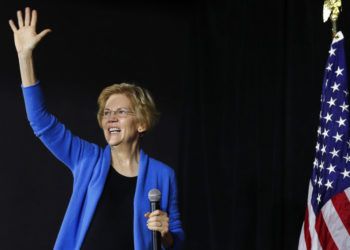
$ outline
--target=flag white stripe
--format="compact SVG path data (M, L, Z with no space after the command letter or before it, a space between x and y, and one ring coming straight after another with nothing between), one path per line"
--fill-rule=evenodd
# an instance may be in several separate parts
M305 239L304 234L304 224L306 223L303 223L300 236L298 250L307 250Z
M323 207L321 210L322 214L323 214L324 220L333 239L333 240L339 249L340 250L346 250L350 249L350 239L349 235L336 210L333 205L332 200L329 200Z
M315 223L316 219L313 208L311 204L312 191L313 191L312 183L310 181L309 185L308 200L308 205L309 223L309 228L311 239L311 249L314 250L322 250L322 246L320 244L318 237L318 235L315 228Z
M345 193L349 201L350 201L350 188L348 188L344 190Z

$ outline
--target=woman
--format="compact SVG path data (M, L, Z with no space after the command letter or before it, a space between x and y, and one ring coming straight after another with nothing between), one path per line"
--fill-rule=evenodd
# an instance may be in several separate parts
M33 63L32 52L41 39L52 30L46 29L36 34L37 12L26 7L24 21L21 11L17 11L18 27L11 19L9 23L14 35L15 45L18 54L24 99L28 118L35 134L55 156L68 166L74 176L74 182L72 195L55 244L54 249L150 249L152 244L151 230L160 232L163 247L179 249L184 239L184 235L177 206L177 189L174 171L163 163L151 158L140 149L140 137L153 126L156 119L157 113L153 100L148 91L137 86L129 84L115 84L104 89L98 98L99 109L97 117L99 124L103 131L107 144L104 149L81 139L73 135L52 115L46 111L43 95L40 89L40 85L35 76ZM162 196L160 204L161 209L149 213L149 202L147 198L148 192L154 188L160 189Z

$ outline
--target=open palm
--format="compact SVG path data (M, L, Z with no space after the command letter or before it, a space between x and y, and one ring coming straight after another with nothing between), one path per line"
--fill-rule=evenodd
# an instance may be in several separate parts
M26 53L31 52L45 35L51 31L50 29L46 29L41 32L37 35L36 29L37 17L37 13L35 9L31 11L28 6L25 10L25 16L23 21L22 12L17 10L18 29L12 19L9 22L10 26L14 34L15 45L18 53Z

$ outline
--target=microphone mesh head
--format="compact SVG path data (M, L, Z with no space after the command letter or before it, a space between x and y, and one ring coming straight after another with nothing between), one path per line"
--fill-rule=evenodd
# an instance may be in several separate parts
M150 202L158 202L161 198L161 192L157 189L151 189L148 194L148 198Z

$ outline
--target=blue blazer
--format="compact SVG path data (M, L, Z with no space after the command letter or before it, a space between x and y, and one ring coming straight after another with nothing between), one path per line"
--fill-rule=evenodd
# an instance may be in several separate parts
M80 249L90 223L102 192L111 162L111 150L109 146L102 148L92 143L86 141L74 135L61 123L51 114L47 112L42 91L39 83L29 87L22 87L27 115L30 124L35 134L51 152L71 170L74 179L72 194L58 235L55 244L54 249L72 250ZM151 231L147 228L146 221L144 214L150 210L148 198L148 193L150 189L156 188L161 191L162 197L160 206L162 210L167 212L170 220L169 229L174 238L174 245L173 249L181 249L184 238L184 232L181 225L180 216L178 209L176 177L173 169L161 162L150 157L141 150L140 155L139 170L134 198L134 216L133 220L134 240L134 246L136 250L146 250L151 249L152 245Z

